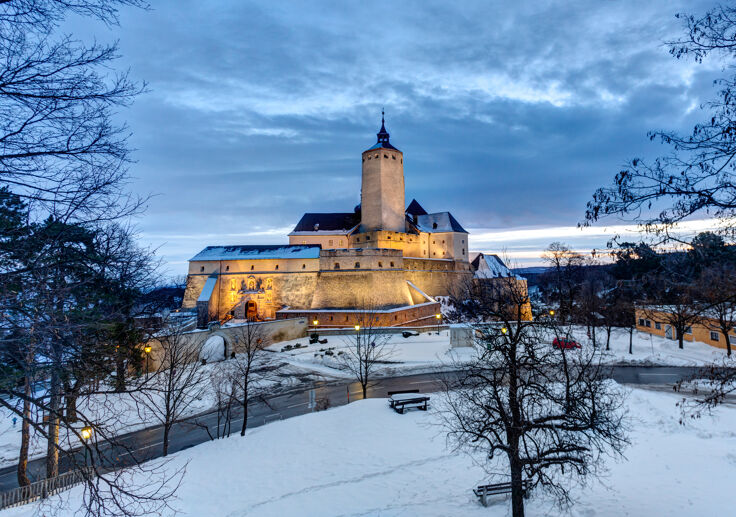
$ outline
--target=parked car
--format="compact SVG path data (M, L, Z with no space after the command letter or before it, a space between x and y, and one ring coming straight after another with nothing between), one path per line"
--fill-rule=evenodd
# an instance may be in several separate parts
M570 339L559 337L555 337L552 344L554 348L565 349L576 349L576 348L580 349L582 346L575 341Z

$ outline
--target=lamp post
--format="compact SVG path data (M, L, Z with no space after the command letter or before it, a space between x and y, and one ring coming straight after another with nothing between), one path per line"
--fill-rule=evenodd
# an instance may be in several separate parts
M146 355L146 373L149 373L149 356L152 350L151 346L147 344L144 348L144 351Z
M91 426L84 426L80 431L80 436L83 441L85 461L85 467L87 463L87 450L88 448L87 443L92 436L93 430Z
M313 322L313 326L316 327L317 327L319 323L318 319L314 319Z
M550 317L554 317L555 313L555 311L551 309L550 311L549 309L549 313Z
M437 330L438 336L440 333L440 329L441 315L442 314L438 313L434 315L437 321Z

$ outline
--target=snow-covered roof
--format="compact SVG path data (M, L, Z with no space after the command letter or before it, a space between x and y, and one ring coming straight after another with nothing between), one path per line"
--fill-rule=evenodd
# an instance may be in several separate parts
M245 245L223 246L209 246L189 260L191 261L247 260L274 259L298 259L319 258L321 246L317 244L310 244L306 245Z
M199 296L197 301L205 302L209 301L212 295L216 285L217 281L217 277L213 275L213 276L208 277L202 290Z
M475 259L471 263L475 271L474 277L479 278L506 278L513 277L521 279L522 277L513 273L496 254L487 254L479 253Z
M448 212L440 212L436 213L423 215L418 215L416 226L420 231L432 233L443 232L453 232L468 233L452 215Z

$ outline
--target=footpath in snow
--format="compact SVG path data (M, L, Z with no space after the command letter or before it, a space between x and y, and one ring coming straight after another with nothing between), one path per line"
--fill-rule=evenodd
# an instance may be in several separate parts
M511 512L508 498L500 497L487 509L480 505L470 489L490 480L481 467L465 454L449 452L436 413L415 411L400 415L389 409L385 399L370 399L345 406L274 423L249 431L244 439L238 436L203 444L172 456L171 469L188 464L175 506L185 515L198 516L343 516L368 515L395 516L417 515L428 516L471 515L505 517ZM608 478L572 492L577 501L571 510L574 517L618 517L622 515L665 515L672 517L699 515L732 515L732 474L736 468L736 408L721 407L718 413L680 426L676 395L633 389L626 402L633 420L632 445L626 452L626 460L611 464ZM527 502L527 516L557 516L560 512L538 491ZM38 506L32 505L1 512L1 517L30 517L38 514ZM78 506L82 490L80 486L66 493L70 509Z

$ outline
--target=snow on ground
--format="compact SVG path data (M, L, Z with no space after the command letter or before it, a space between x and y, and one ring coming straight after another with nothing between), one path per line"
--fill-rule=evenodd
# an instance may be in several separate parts
M510 515L510 501L498 496L490 507L483 509L471 492L472 487L490 480L469 456L449 451L435 413L415 411L400 415L387 408L386 399L370 399L322 412L305 415L250 430L246 435L210 442L173 455L171 469L187 463L187 473L177 494L176 506L187 516L347 516L366 515L397 516L416 515L431 516L472 515L496 517ZM729 515L733 513L732 480L736 467L736 407L722 406L716 415L679 425L678 395L633 389L626 402L635 423L625 461L610 464L610 473L602 482L593 481L585 489L575 489L572 517L617 517L623 515L666 515L670 517L698 515ZM538 491L527 502L527 516L553 516L561 513ZM38 509L34 504L0 513L4 517L31 517ZM81 486L66 492L72 509L81 497Z
M678 349L678 342L645 333L633 332L633 354L628 354L629 340L628 330L615 329L612 333L609 352L605 350L605 331L598 329L597 334L597 343L605 363L617 364L695 366L721 361L725 356L725 351L699 342L685 342L683 350ZM392 335L386 346L390 354L385 365L380 368L379 375L397 375L417 373L450 366L454 363L462 363L471 359L475 353L470 347L451 348L449 330L442 330L439 334L434 331L406 338L399 334ZM338 352L354 344L350 335L328 335L326 344L309 344L308 337L273 344L270 348L278 353L281 360L326 376L349 377L339 366ZM574 333L575 339L584 346L593 346L584 328L577 328ZM302 348L281 351L287 346L292 347L298 343ZM325 354L329 349L334 355Z
M120 394L112 392L112 387L108 387L110 393L81 398L78 402L78 410L80 414L100 423L101 428L109 435L121 434L162 424L158 417L144 404L136 403L136 396L126 393ZM21 439L21 422L19 417L13 425L14 414L3 406L0 410L0 468L14 465L17 461ZM191 401L182 416L192 416L208 411L215 406L214 386L209 378L225 362L216 362L201 366L203 390L199 397ZM278 379L268 380L274 390L282 390L295 387L301 382L322 379L311 374L305 375L304 370L287 364L280 370ZM32 459L46 454L46 439L32 430L29 455ZM60 442L66 446L78 446L78 438L72 433L68 433L62 428ZM155 404L157 399L162 399L162 393L149 392L153 400L148 404ZM77 430L81 429L84 425L81 421L77 426ZM36 416L37 422L41 418Z

